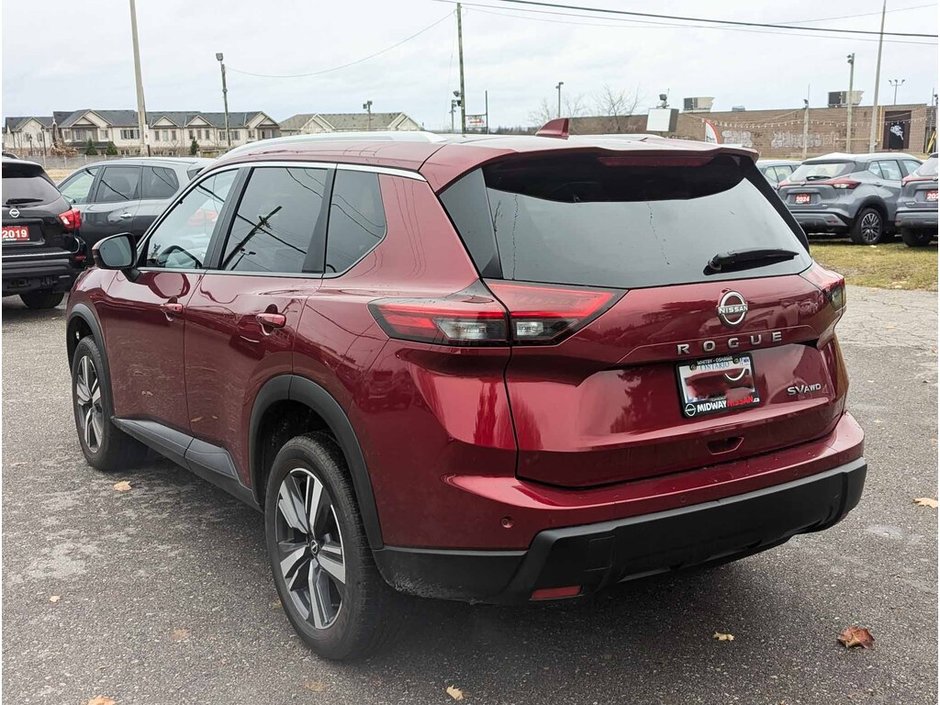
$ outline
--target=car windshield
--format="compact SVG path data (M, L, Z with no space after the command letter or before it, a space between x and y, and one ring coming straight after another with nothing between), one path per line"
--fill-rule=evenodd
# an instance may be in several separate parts
M854 162L838 161L832 162L820 162L806 163L800 166L794 171L789 180L795 182L821 180L835 178L852 172L855 166Z
M938 159L936 156L932 156L912 173L916 176L937 178L938 174Z

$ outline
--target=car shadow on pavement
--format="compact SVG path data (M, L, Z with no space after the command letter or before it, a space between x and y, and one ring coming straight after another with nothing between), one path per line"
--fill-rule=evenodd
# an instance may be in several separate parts
M38 321L55 319L64 317L67 303L64 301L56 307L52 309L29 309L22 303L18 297L8 297L3 299L2 306L2 319L4 323L10 322L27 321Z

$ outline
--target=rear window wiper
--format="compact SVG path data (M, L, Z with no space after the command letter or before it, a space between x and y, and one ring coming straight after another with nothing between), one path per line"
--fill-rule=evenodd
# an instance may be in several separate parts
M789 260L796 257L800 254L794 251L774 248L770 249L757 248L737 250L716 254L707 264L704 271L705 275L735 271L758 267Z
M41 202L44 200L41 198L29 197L24 197L20 198L13 198L7 199L4 203L5 206L18 205Z
M806 176L805 179L807 181L826 180L833 177L828 176L824 174L812 174Z

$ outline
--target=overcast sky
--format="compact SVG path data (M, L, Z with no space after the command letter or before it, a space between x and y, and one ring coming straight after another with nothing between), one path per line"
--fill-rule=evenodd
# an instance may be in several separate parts
M450 92L459 87L455 5L434 0L315 2L309 0L268 2L184 0L137 0L146 109L222 111L219 68L213 54L223 50L228 68L230 111L261 110L280 121L298 112L357 112L368 98L376 111L404 111L431 130L450 124ZM616 90L641 93L643 111L668 89L674 107L686 96L715 96L714 110L801 107L809 83L811 106L825 105L827 91L848 89L847 53L856 53L855 88L864 91L863 105L872 103L877 43L872 37L839 39L693 27L664 27L653 24L529 13L499 0L471 0L463 19L468 112L483 112L484 89L489 91L490 125L524 125L543 99L556 103L555 83L564 81L563 96L581 95L588 106L606 83ZM40 3L20 0L2 3L3 115L47 115L53 110L136 108L128 0L44 0ZM878 30L881 0L827 3L811 0L781 2L731 0L650 2L635 0L569 0L570 4L725 19ZM891 102L893 93L887 79L904 78L898 102L928 102L937 85L937 45L885 43L880 103ZM919 0L888 0L886 31L937 33L937 6ZM320 72L358 60L392 46L430 26L425 32L374 58L337 70L300 78L261 78L240 72L281 75Z

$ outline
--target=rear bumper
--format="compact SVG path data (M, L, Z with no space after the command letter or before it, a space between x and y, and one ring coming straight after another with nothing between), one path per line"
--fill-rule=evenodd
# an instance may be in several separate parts
M857 457L807 476L728 497L718 498L662 511L584 525L545 529L537 534L527 549L518 551L474 551L387 547L373 553L380 571L388 583L400 591L420 596L488 603L518 603L530 600L535 589L579 586L583 595L617 582L688 567L738 558L779 545L796 534L823 530L835 524L859 503L867 471L866 459Z
M4 296L39 290L59 292L68 292L81 270L73 265L71 254L64 251L63 255L43 257L24 257L12 255L4 256L2 260L2 292Z
M931 210L917 210L897 211L895 223L898 228L905 228L913 230L930 230L937 231L938 227L938 211L935 209Z
M807 212L791 211L792 215L806 232L843 232L848 230L852 219L849 214L835 211L813 212Z

